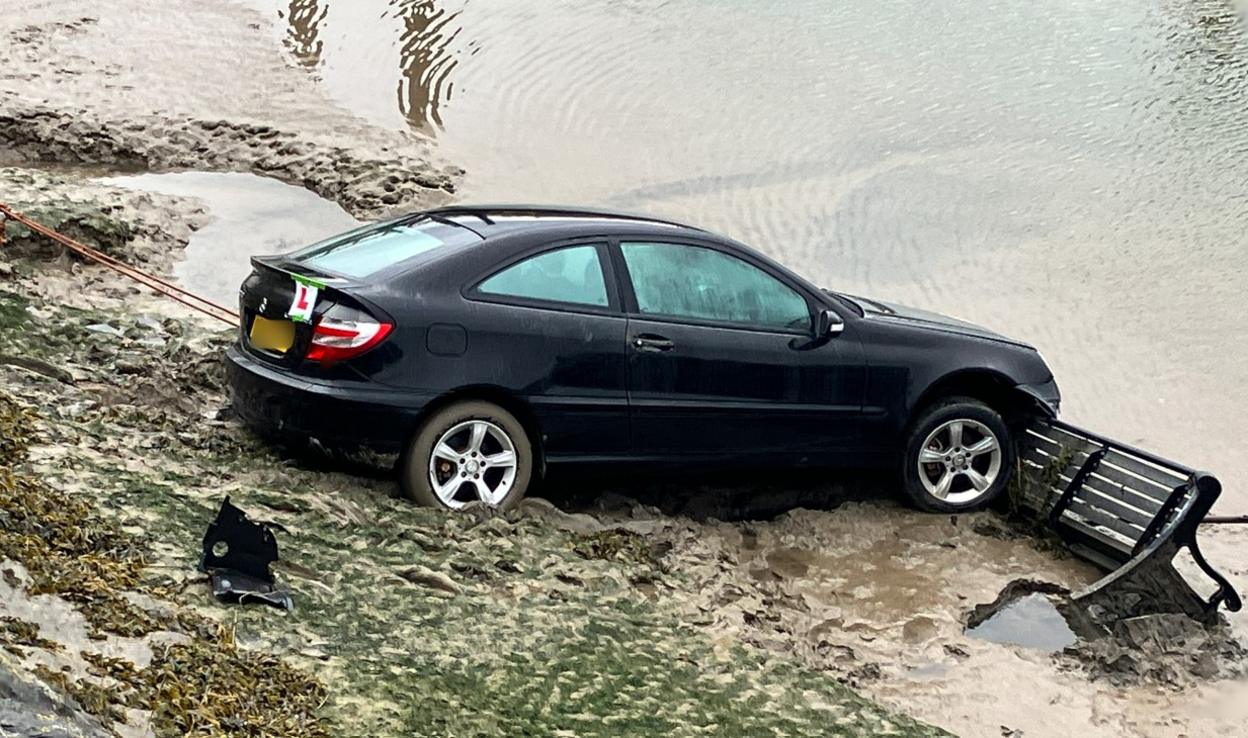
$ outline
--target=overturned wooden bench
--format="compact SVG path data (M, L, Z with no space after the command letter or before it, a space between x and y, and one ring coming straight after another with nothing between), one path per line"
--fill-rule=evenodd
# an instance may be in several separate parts
M1232 612L1240 610L1241 600L1229 582L1206 561L1197 544L1198 527L1221 493L1221 484L1212 476L1056 420L1038 420L1029 425L1019 439L1019 470L1014 503L1062 538L1071 551L1110 573L1072 598L1076 603L1127 616L1176 612L1208 622L1222 605ZM1194 568L1208 577L1202 595L1175 566L1176 557L1186 549Z

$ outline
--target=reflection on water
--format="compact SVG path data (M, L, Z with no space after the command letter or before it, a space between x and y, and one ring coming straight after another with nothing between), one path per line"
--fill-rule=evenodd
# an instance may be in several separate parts
M319 26L325 20L326 10L318 0L290 0L287 12L288 27L287 46L299 64L306 68L313 69L320 65L324 43L319 37Z
M455 23L460 11L449 12L435 6L431 0L399 0L396 4L396 13L404 22L400 58L401 77L398 88L399 107L409 124L418 129L442 126L442 119L438 111L442 100L450 100L453 85L447 80L457 63L455 56L448 51L461 29Z
M435 133L443 124L440 107L451 99L454 86L452 78L460 53L473 53L478 46L468 42L461 51L455 44L462 29L459 19L461 9L449 9L446 3L433 0L363 0L357 4L332 4L324 0L291 0L287 6L276 10L286 23L284 43L298 63L309 70L316 70L352 104L366 98L368 102L358 107L363 113L375 109L382 113L378 122L387 125L395 124L395 110L412 130L427 134ZM395 105L396 109L385 110L386 104Z
M967 629L967 635L997 643L1010 644L1052 652L1059 651L1076 643L1076 637L1054 603L1043 594L1033 593L1013 601L976 625Z

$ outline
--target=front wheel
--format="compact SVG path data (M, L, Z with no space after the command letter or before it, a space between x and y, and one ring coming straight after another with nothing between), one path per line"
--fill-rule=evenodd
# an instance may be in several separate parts
M492 507L509 508L523 498L532 475L533 461L532 447L524 428L515 417L502 408L489 402L469 400L454 403L434 413L423 425L410 444L399 467L401 488L407 496L426 506L460 509L471 502L478 501Z
M906 494L919 509L937 512L961 512L983 507L1002 493L1008 484L1014 461L1013 447L1008 427L999 414L987 405L971 398L955 397L943 401L924 411L912 426L905 445L902 479Z

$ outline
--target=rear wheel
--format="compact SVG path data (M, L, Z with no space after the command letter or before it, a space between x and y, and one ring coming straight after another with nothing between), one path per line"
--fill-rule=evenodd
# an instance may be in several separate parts
M906 441L902 474L905 492L918 508L938 512L959 512L983 507L1002 493L1008 484L1014 461L1013 447L1008 427L1000 415L990 407L972 398L954 397L940 402L923 412L913 425Z
M533 465L532 447L524 428L515 417L499 406L483 401L460 401L438 410L426 421L409 446L400 465L400 484L405 494L420 504L457 510L476 500L492 507L509 508L523 498L531 477Z

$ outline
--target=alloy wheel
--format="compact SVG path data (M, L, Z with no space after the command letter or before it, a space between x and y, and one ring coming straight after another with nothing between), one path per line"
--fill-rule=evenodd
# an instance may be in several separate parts
M480 501L491 506L499 505L513 488L517 473L517 457L514 443L505 431L497 425L487 420L475 419L458 423L442 434L434 446L430 457L428 471L430 483L438 499L449 508L458 509L473 501Z
M1000 441L989 427L978 421L967 419L955 419L943 423L929 434L922 445L917 461L920 482L931 496L946 503L960 505L972 503L987 494L997 480L1001 472L1004 453Z

